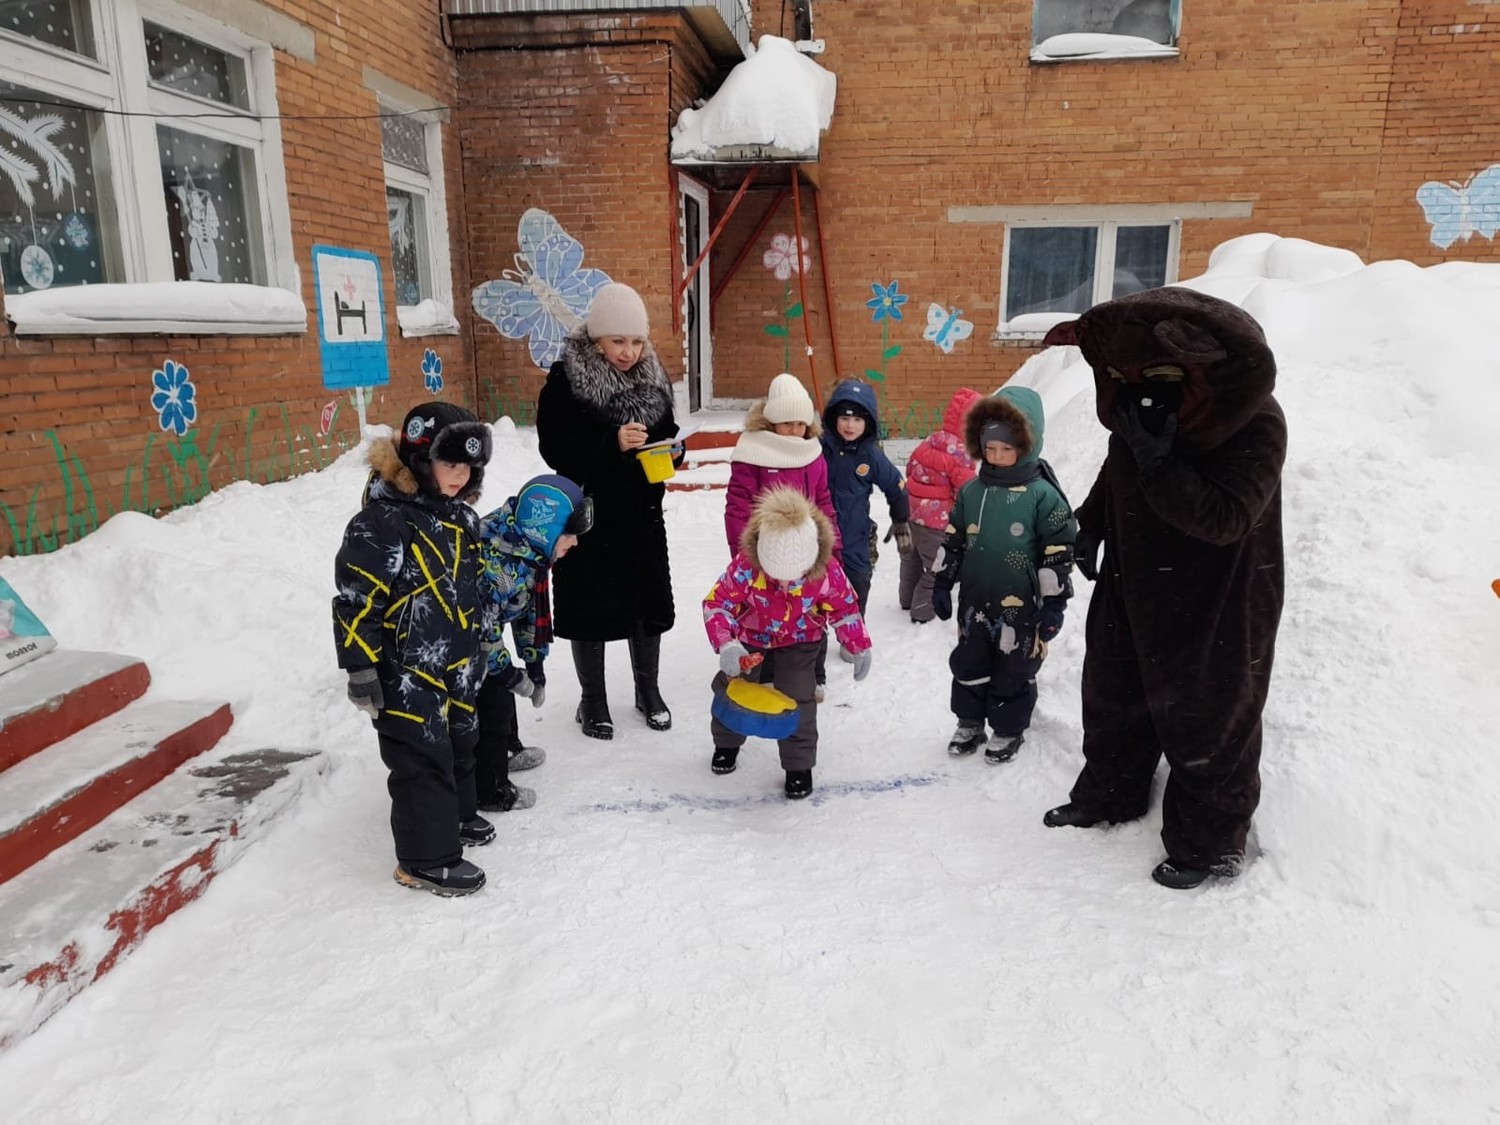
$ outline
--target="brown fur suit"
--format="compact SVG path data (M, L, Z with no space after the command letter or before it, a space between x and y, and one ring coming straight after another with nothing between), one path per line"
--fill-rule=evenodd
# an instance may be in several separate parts
M1169 286L1106 302L1047 334L1046 344L1077 344L1094 372L1098 418L1112 431L1105 461L1087 500L1076 511L1081 534L1102 540L1104 553L1088 615L1082 689L1085 764L1071 794L1071 803L1116 822L1145 814L1155 767L1163 755L1171 768L1164 795L1162 837L1171 861L1228 875L1238 871L1260 790L1261 722L1284 595L1280 481L1287 440L1285 418L1273 397L1276 363L1258 324L1238 307L1191 290ZM1179 400L1170 457L1146 473L1124 437L1117 407L1170 385Z

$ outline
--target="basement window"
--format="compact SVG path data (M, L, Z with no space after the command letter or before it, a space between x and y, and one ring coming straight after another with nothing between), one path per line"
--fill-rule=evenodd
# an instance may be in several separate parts
M1005 338L1027 338L1043 335L1051 326L1077 317L1097 303L1176 282L1180 223L1134 224L1103 221L1095 223L1068 223L1008 224L1002 266L1001 322L997 334Z

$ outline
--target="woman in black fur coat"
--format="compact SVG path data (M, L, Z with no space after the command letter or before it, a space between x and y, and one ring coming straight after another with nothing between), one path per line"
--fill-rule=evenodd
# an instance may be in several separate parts
M612 739L613 725L605 693L605 642L628 639L635 684L635 704L653 730L670 729L671 715L657 688L660 639L675 619L662 506L665 485L648 481L635 454L646 444L674 438L677 433L670 382L649 342L647 311L638 293L627 285L611 283L598 291L585 322L567 338L562 358L554 363L539 398L537 424L541 456L552 469L578 483L594 502L593 530L555 566L554 631L570 641L582 697L576 716L589 738Z

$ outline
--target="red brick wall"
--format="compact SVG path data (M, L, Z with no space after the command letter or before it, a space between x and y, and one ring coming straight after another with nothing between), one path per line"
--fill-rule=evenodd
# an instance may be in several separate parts
M316 32L315 62L276 52L276 71L294 247L309 316L308 334L288 337L15 337L0 326L0 515L1 554L47 550L80 537L121 509L156 511L233 479L273 480L318 467L358 440L356 411L346 395L322 387L310 247L320 242L375 252L382 260L391 379L369 406L370 421L395 424L411 404L427 397L420 366L425 347L437 350L444 364L445 398L473 403L472 359L466 335L404 340L396 323L378 120L299 120L306 115L375 115L377 97L362 84L366 64L446 105L455 99L455 67L433 4L369 0L380 18L339 20L333 6L267 0ZM198 391L199 419L190 434L196 454L179 467L171 451L184 452L174 435L164 434L149 403L151 374L167 357L187 366ZM463 230L463 193L453 129L444 126L450 229ZM454 238L455 313L462 324L468 321L465 247ZM341 402L333 434L319 440L320 411L331 398Z
M712 64L681 16L670 14L610 17L486 17L455 21L461 105L457 119L468 202L466 239L475 287L516 269L517 223L529 207L546 211L584 248L583 267L596 268L640 291L648 307L652 340L670 376L679 378L683 368L683 340L672 324L672 286L683 270L681 240L667 157L669 125L700 89ZM481 400L489 412L530 422L545 373L532 360L525 340L504 338L493 324L475 315L474 339Z

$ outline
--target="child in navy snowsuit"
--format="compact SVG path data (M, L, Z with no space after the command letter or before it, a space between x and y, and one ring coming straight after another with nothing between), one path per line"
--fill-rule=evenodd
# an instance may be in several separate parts
M480 530L485 592L489 601L482 626L488 673L477 699L480 735L476 748L476 785L478 809L489 812L505 812L533 807L536 792L510 782L509 771L539 766L546 756L541 749L521 747L515 698L528 698L536 709L544 703L546 680L544 666L552 638L549 593L551 563L564 556L592 524L592 504L573 481L559 475L535 476L499 508L482 518ZM515 661L504 643L504 626L509 623L516 648Z
M844 380L836 385L824 408L823 452L829 468L829 482L842 543L840 562L858 597L861 614L866 614L874 561L872 554L877 524L870 517L870 496L877 486L886 496L891 522L891 533L903 555L912 550L909 516L909 503L900 473L879 445L878 405L873 387L857 380ZM826 681L825 659L819 658L816 680L821 690Z
M349 700L370 715L387 769L398 884L447 896L472 893L485 885L484 871L463 858L463 846L489 843L495 829L476 812L472 754L478 734L475 700L485 673L480 631L482 603L478 521L469 502L478 497L491 451L490 430L463 407L434 401L410 410L397 441L383 437L372 442L362 509L349 521L335 561L334 634L339 667L347 673Z

